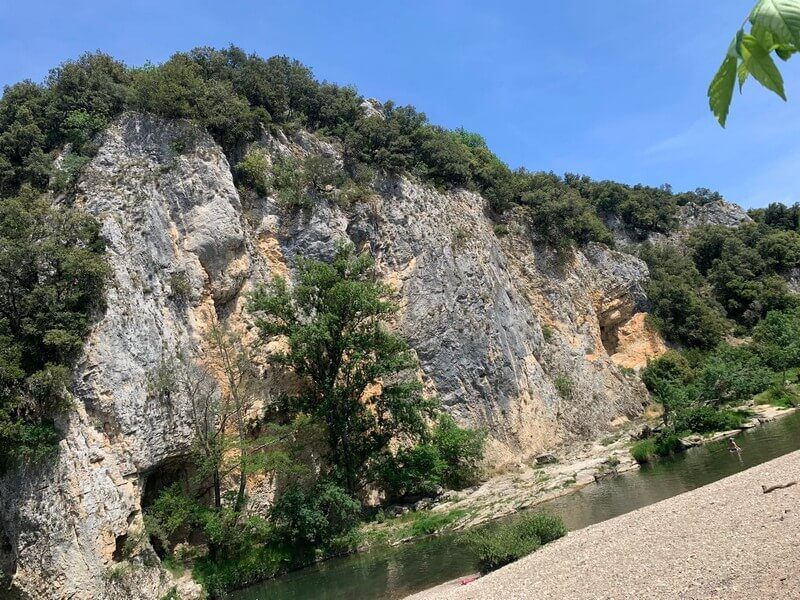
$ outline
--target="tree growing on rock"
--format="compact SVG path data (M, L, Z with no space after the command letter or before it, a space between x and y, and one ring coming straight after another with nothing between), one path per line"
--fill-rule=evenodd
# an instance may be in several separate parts
M269 404L270 399L246 346L238 335L226 325L214 319L206 339L206 351L201 362L197 357L181 355L165 360L151 376L148 387L150 394L165 401L174 396L187 400L193 439L189 460L192 475L183 485L177 484L161 492L147 515L148 530L167 549L180 532L202 531L208 541L210 553L217 556L224 551L238 551L236 530L257 517L245 514L248 484L254 474L289 473L299 468L293 459L292 444L295 434L303 424L301 419L283 425L264 418L257 404Z
M291 289L285 279L277 278L269 285L257 289L251 297L249 307L258 317L257 323L264 336L285 336L289 348L274 359L301 378L302 388L286 400L292 410L306 413L324 426L332 477L352 492L360 491L368 480L370 463L385 452L393 439L418 440L426 433L426 417L432 415L434 403L422 397L420 384L408 373L416 364L404 340L387 329L386 322L399 308L391 299L391 289L376 278L369 254L356 254L351 245L340 245L330 262L300 259L296 284Z

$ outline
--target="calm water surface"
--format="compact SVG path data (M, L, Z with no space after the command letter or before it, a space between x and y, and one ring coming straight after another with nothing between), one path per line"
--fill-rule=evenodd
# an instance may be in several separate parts
M736 438L743 451L738 455L727 450L727 440L692 449L683 454L647 467L587 486L578 491L535 507L560 515L570 530L578 529L628 512L704 485L800 448L800 412L740 434ZM457 544L455 536L451 534L394 547L367 552L329 561L231 594L235 600L394 600L454 578L475 572L476 568L470 555Z

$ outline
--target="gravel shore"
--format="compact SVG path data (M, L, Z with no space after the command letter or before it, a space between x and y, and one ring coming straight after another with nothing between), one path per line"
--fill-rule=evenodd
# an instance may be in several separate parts
M800 598L800 484L765 494L760 487L800 480L800 455L798 451L703 487L572 533L526 558L466 585L450 582L411 596L406 600L614 599L733 599Z

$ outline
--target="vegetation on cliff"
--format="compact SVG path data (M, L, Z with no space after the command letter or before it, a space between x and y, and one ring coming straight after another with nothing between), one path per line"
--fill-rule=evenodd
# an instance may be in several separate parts
M75 180L76 174L95 149L94 138L116 115L129 108L169 117L192 119L208 130L225 149L234 164L244 160L237 172L245 183L264 188L252 179L254 157L243 159L246 144L260 137L264 129L305 127L340 144L346 172L352 176L364 165L389 174L409 173L440 187L465 187L483 193L497 214L512 205L524 205L530 214L531 233L543 241L558 245L567 242L610 241L611 237L600 217L615 215L634 237L653 231L669 231L675 224L675 206L691 201L703 203L720 197L706 190L674 195L668 186L657 188L594 181L582 176L512 170L493 154L479 135L461 130L447 130L429 123L422 112L388 102L369 112L355 89L317 81L307 67L285 57L261 58L234 47L221 50L202 48L176 54L162 65L130 68L101 53L87 54L53 70L42 85L27 81L6 88L0 107L0 190L4 194L15 193L24 182L44 191L56 173L60 188L67 189ZM56 165L54 159L67 143L71 147L64 160Z
M350 550L357 544L356 527L368 511L361 504L371 493L382 492L386 501L434 495L444 487L461 488L476 482L484 444L484 432L459 427L451 417L438 413L435 401L423 397L415 372L416 363L404 340L386 327L397 308L391 299L391 289L377 278L371 257L343 244L330 261L300 260L296 284L291 287L280 277L252 292L248 306L266 340L284 339L286 350L271 354L271 365L285 369L295 380L294 390L275 397L267 390L247 347L238 336L217 323L209 331L203 365L184 356L162 366L153 378L152 391L165 396L175 392L191 400L195 436L186 476L160 491L145 509L148 533L163 558L179 562L194 562L197 576L214 595L325 556ZM248 500L252 477L269 477L276 490L269 512L251 510ZM207 546L207 552L198 552L198 541Z
M42 85L26 81L6 88L0 107L0 463L42 455L57 439L55 419L68 405L72 363L79 354L93 316L102 309L103 287L108 274L98 224L71 206L81 169L95 154L102 130L123 111L135 110L194 121L210 132L225 150L244 198L254 200L272 193L286 210L305 210L324 198L345 208L369 196L374 176L405 174L441 188L466 188L485 196L499 236L508 233L503 214L511 208L522 215L532 239L563 253L575 244L626 239L633 243L676 231L680 206L716 202L721 196L706 189L676 195L667 185L656 188L508 168L477 134L435 126L413 107L367 103L354 89L316 81L307 67L284 57L260 58L233 47L222 50L204 48L177 54L162 65L128 68L105 54L89 54L54 69ZM223 384L191 357L178 356L153 374L149 392L166 403L174 392L192 400L194 445L188 459L190 476L158 491L147 507L147 533L164 559L194 561L199 579L217 593L355 546L354 527L365 514L363 502L368 492L379 491L387 503L433 494L441 487L461 488L476 482L485 434L460 427L421 393L412 352L388 325L397 309L388 287L376 279L371 258L342 246L331 262L299 261L296 286L279 279L255 291L248 306L265 336L284 336L287 349L272 359L299 383L294 391L274 399L265 389L246 345L221 324L210 331L207 357ZM647 293L653 305L652 320L666 337L687 350L654 360L642 374L648 387L665 408L665 432L641 446L641 456L674 451L680 434L738 426L744 417L731 408L758 393L779 404L796 402L791 376L800 364L798 301L785 282L800 264L799 208L775 204L752 213L755 222L733 229L711 225L687 232L686 252L673 246L644 244L639 250L652 271ZM344 161L325 156L272 159L253 142L267 132L293 132L302 127L334 143ZM487 565L499 563L544 539L507 532L482 540ZM247 510L252 478L269 477L275 482L275 501L268 515ZM562 374L554 382L564 398L569 400L572 382ZM752 342L734 345L724 342L729 335L752 336ZM174 279L174 294L189 283ZM195 556L200 539L208 553ZM177 139L173 152L186 150Z
M650 460L654 455L667 455L681 449L680 438L690 433L703 433L732 430L741 427L748 417L738 407L752 400L784 406L796 406L800 400L797 390L797 370L800 364L800 308L795 307L784 311L772 311L753 327L751 340L737 345L723 342L711 350L670 351L661 357L649 363L642 373L642 379L653 395L663 406L664 429L653 439L640 441L631 451L639 462Z
M18 459L34 459L51 450L58 438L53 419L59 413L69 408L72 363L80 353L92 312L100 308L107 269L102 259L103 243L96 223L87 215L67 207L55 208L26 186L17 196L0 201L0 472Z

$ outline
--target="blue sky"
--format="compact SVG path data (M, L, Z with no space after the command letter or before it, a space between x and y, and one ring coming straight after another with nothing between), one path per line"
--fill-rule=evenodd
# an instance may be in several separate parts
M470 2L457 0L392 2L366 1L135 1L1 1L0 6L0 84L9 84L28 77L40 81L48 69L87 50L101 49L132 65L165 60L172 52L200 45L227 46L230 42L262 55L285 54L304 61L322 79L358 86L363 95L413 104L437 124L474 130L484 135L492 149L513 167L585 173L595 178L656 185L668 182L677 190L707 186L746 206L761 206L771 201L800 202L800 58L782 66L787 80L788 105L749 81L743 96L736 96L726 131L718 127L707 110L706 89L732 36L755 0L612 0Z

